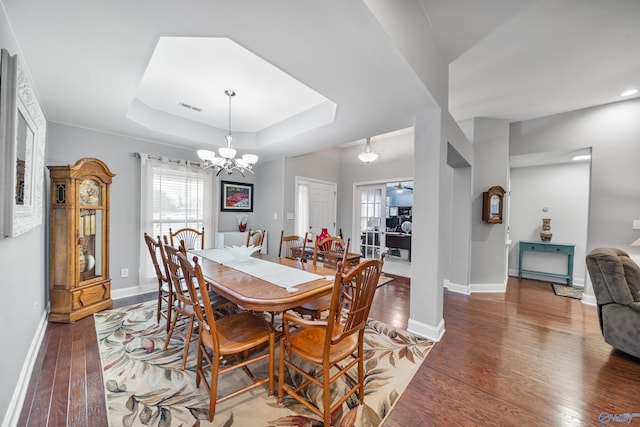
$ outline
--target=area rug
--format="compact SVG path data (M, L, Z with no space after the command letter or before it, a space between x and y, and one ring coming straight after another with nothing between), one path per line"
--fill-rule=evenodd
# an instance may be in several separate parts
M576 299L582 299L583 289L575 287L559 284L551 283L555 295Z
M278 405L276 397L269 397L266 387L243 393L218 405L213 423L208 422L208 393L203 383L198 389L195 382L196 345L192 344L185 371L181 370L181 363L183 344L180 338L172 339L167 351L162 351L166 336L164 321L156 324L156 302L147 302L121 308L104 311L94 315L102 365L108 415L110 426L293 426L298 427L323 425L318 417L291 398L285 398L284 406ZM358 405L357 398L347 400L343 406L338 425L380 426L433 346L433 342L375 320L368 320L365 337L366 371L365 404ZM230 373L221 377L219 383L219 394L247 379L240 369L237 375ZM255 370L258 375L266 374L267 367L265 362L264 367ZM310 389L309 396L319 395ZM337 387L346 387L337 382Z

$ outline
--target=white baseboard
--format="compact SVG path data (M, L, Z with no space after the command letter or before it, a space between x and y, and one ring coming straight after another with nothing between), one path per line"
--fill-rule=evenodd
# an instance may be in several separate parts
M458 284L450 282L447 278L443 282L444 288L452 292L468 295L470 294L469 287L466 285Z
M583 293L582 299L582 303L584 304L591 305L597 305L597 301L596 300L595 295L587 294L588 293Z
M111 295L112 299L119 299L151 292L157 291L158 287L157 281L156 283L152 283L141 285L120 289L112 290Z
M37 329L30 346L11 400L4 418L0 427L16 427L21 413L22 408L37 356L44 337L48 322L49 307L47 307L40 318ZM118 299L156 291L158 286L156 282L151 284L140 285L122 289L113 290L111 293L112 299Z
M497 283L493 284L489 283L483 283L479 284L469 284L469 293L506 293L506 283Z
M556 278L552 277L539 275L539 276L532 273L527 273L526 277L533 280L546 281L550 283L566 284L566 280L560 278ZM585 278L576 277L574 276L572 282L573 286L584 287L585 282ZM518 269L509 269L508 275L512 277L518 278Z
M436 327L412 319L408 319L408 331L415 334L428 339L435 341L440 341L445 332L444 323L444 319L442 319Z
M453 283L446 279L443 282L444 287L449 291L462 294L469 295L473 293L481 293L506 292L506 283L500 284L473 284L465 285Z
M2 422L2 427L13 427L17 426L32 373L34 365L38 355L39 350L43 340L48 323L48 314L49 310L48 307L42 314L37 327L36 332L29 347L24 364L23 364L18 381L15 386L14 392L8 407L4 418Z

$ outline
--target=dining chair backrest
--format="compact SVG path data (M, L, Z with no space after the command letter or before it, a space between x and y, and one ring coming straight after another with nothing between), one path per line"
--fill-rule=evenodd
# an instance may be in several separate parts
M366 324L384 262L384 253L380 260L366 259L345 272L340 272L340 265L335 279L327 327L333 333L326 333L325 352L329 352L331 346L338 344L348 336L358 332L363 339Z
M171 277L172 288L176 302L180 305L185 306L193 306L194 303L187 291L183 270L179 259L179 255L186 256L183 246L177 247L170 245L165 245L164 249L167 257L167 260Z
M253 246L262 246L264 242L266 231L261 229L253 230L249 229L247 234L246 247Z
M280 345L278 402L283 403L285 393L322 418L325 426L333 425L332 414L357 392L360 404L364 404L365 368L364 332L384 261L384 253L380 260L370 259L364 261L343 273L341 263L335 276L328 316L326 319L309 321L289 312L283 313L282 334ZM342 376L348 377L350 387L331 387ZM314 391L312 399L306 387L309 383L320 386ZM289 384L285 383L287 376L284 368L290 368ZM309 367L308 363L316 365L313 369ZM315 405L321 401L322 405Z
M314 244L313 263L315 265L320 257L322 258L324 266L329 267L336 267L341 262L343 266L347 267L346 259L350 244L350 237L345 244L344 240L336 236L330 236L322 240L316 239Z
M200 292L201 289L208 289L196 256L193 257L193 265L184 253L177 253L177 258L180 263L183 274L185 284L191 299L194 303L194 309L198 323L201 329L199 333L209 336L213 343L214 352L219 353L219 339L216 332L215 319L215 315L211 301L208 292Z
M166 262L166 258L160 238L160 236L158 236L157 240L145 232L144 235L145 244L147 245L157 278L160 285L163 283L169 283L170 277L170 273Z
M275 378L274 372L275 350L275 328L263 318L247 311L237 312L225 317L217 324L207 287L198 258L194 256L192 265L184 254L176 254L177 258L181 264L186 284L190 294L195 302L194 310L199 326L198 353L196 371L196 383L198 387L203 380L209 390L209 421L213 422L217 403L265 384L269 385L269 395L273 394ZM247 376L250 381L238 381L226 394L219 393L218 382L219 374L241 369ZM260 375L257 370L253 372L248 366L268 359L268 376ZM238 363L225 363L229 360L237 360ZM268 344L268 352L256 350L263 350ZM205 374L208 369L210 375Z
M187 250L198 249L204 249L205 230L203 226L200 231L196 229L186 227L188 228L183 228L173 231L170 227L169 231L170 243L174 246L178 246L182 240L184 242L185 247Z
M158 282L158 294L157 317L158 323L163 316L167 320L166 325L168 331L171 321L171 315L173 300L173 295L171 286L169 269L166 257L160 236L158 236L157 240L145 232L144 239L149 252Z
M304 254L306 247L306 243L308 236L308 231L303 238L299 237L301 236L293 235L284 236L284 230L281 231L279 250L278 255L279 258L285 258L292 259L296 260L304 258Z

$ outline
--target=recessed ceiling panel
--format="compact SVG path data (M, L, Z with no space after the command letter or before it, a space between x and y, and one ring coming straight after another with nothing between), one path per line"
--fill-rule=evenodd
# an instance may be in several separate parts
M227 130L229 115L229 99L224 93L228 88L236 92L231 104L231 131L248 132L258 132L328 101L325 97L228 38L170 37L161 37L158 42L135 94L136 99L153 109Z

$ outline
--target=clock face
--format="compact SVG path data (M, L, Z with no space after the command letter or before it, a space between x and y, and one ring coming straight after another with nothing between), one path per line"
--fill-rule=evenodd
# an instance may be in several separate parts
M79 192L80 204L85 205L100 205L101 186L94 180L87 179L82 181L80 185Z

